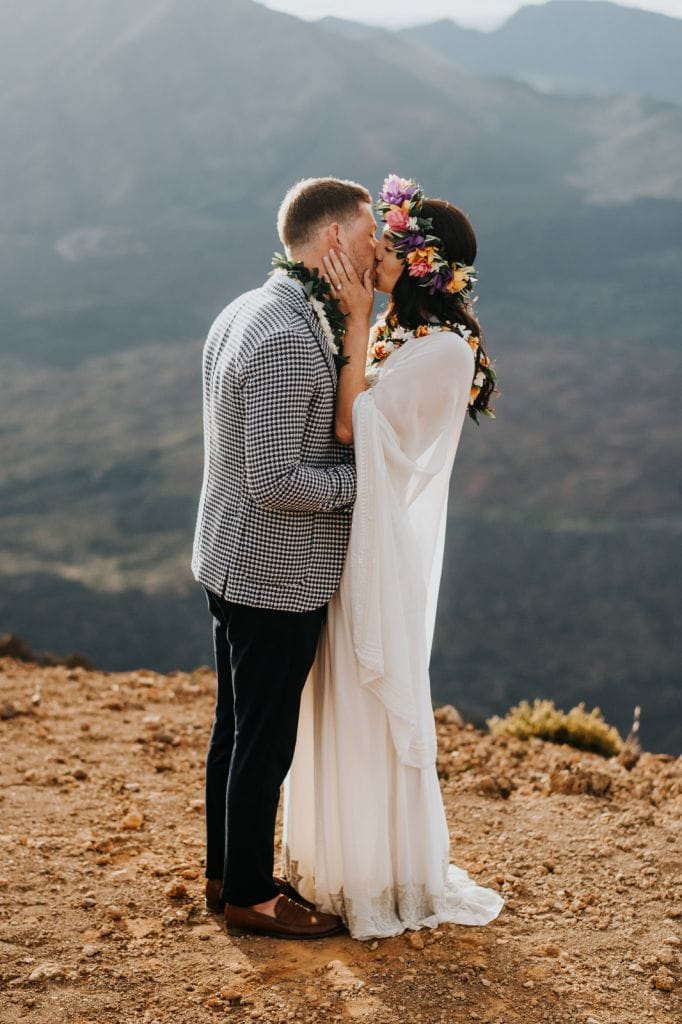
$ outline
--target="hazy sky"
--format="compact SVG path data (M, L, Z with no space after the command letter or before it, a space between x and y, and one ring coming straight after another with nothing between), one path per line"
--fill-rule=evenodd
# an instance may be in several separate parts
M529 0L430 0L426 6L414 0L258 0L270 8L288 12L307 19L316 19L330 14L347 19L391 26L414 24L446 17L453 19L463 26L485 29L496 28L521 6L526 6ZM682 0L619 0L622 6L637 7L682 18ZM532 0L537 4L547 0Z

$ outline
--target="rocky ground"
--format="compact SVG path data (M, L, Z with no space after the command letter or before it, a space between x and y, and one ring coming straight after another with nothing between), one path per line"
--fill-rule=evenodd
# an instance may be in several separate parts
M203 905L203 760L212 712L213 676L208 670L165 676L143 671L115 675L67 666L40 666L0 658L0 1022L47 1024L202 1024L206 1021L364 1021L373 1024L515 1024L672 1024L682 1019L680 973L682 764L668 756L644 754L633 767L544 742L494 739L461 722L452 708L438 710L439 770L451 833L451 859L479 881L501 890L507 902L498 920L481 929L450 925L375 942L358 942L345 935L311 943L229 935Z

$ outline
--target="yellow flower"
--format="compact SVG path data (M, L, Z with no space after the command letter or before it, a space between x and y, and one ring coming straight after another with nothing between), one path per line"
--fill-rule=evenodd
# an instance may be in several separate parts
M479 345L479 338L472 335L467 339L469 344L473 351L476 351Z
M416 338L421 338L427 336L429 333L429 329L427 325L421 325L416 328L414 333Z
M432 264L434 257L436 253L436 249L432 246L427 246L421 249L417 249L413 250L407 254L407 261L409 264L418 263L423 261Z
M453 271L453 277L447 286L448 292L455 293L463 290L469 282L469 276L464 270L455 268Z
M470 390L470 394L469 403L470 404L474 402L479 393L481 388L476 386L472 386Z

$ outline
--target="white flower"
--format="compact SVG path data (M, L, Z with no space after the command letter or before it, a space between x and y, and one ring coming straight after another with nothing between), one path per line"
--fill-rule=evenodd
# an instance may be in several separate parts
M473 384L478 387L482 386L485 382L486 376L482 371L479 371L474 378Z
M398 326L393 329L391 333L391 337L401 341L411 337L411 333L401 326Z
M310 295L309 300L312 307L315 312L323 332L331 350L334 354L338 354L339 348L332 329L326 314L325 306L319 300Z
M417 231L419 228L418 220L414 217L410 217L408 221L408 229L411 231Z

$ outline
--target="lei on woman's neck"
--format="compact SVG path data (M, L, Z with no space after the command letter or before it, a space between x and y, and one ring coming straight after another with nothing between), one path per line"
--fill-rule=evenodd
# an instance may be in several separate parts
M367 366L375 366L383 362L394 351L411 339L420 339L439 332L457 332L468 343L474 354L475 371L470 390L467 410L470 417L479 425L478 414L480 412L490 418L495 419L494 412L487 408L477 408L477 399L487 376L495 382L496 376L488 358L480 346L480 339L471 332L464 324L447 320L424 322L411 331L399 325L396 317L380 318L371 329Z
M272 274L280 271L297 280L303 285L306 297L315 312L332 354L338 370L350 360L343 353L343 342L346 331L346 316L341 310L339 300L333 296L330 284L320 276L317 267L310 269L301 261L295 262L280 253L275 253L272 260L273 268Z

